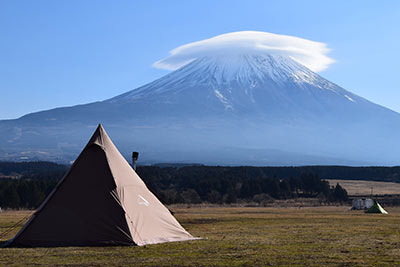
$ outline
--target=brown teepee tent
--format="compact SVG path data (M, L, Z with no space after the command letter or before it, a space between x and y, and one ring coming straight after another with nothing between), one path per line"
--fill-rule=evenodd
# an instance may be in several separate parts
M122 245L129 244L143 245L175 241L181 241L194 239L178 222L164 205L149 191L144 183L118 151L100 124L89 142L74 163L69 171L16 236L8 242L6 246L59 246Z

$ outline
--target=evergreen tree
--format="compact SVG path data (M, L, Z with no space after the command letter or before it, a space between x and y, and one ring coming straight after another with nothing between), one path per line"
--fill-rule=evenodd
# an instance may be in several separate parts
M223 198L223 202L228 204L232 203L236 203L237 201L237 196L235 190L231 187L227 190L227 192L224 196Z
M190 188L190 189L184 191L181 195L184 200L185 203L196 204L201 203L201 199L199 195L196 190Z
M222 199L221 195L218 191L214 190L211 190L207 195L207 201L211 202L209 203L214 203L218 204L222 203Z
M348 195L346 190L337 183L337 184L333 190L332 194L331 192L331 198L330 196L331 201L339 202L343 202L348 200Z
M14 186L9 186L4 192L4 206L10 208L15 209L20 207L20 198Z

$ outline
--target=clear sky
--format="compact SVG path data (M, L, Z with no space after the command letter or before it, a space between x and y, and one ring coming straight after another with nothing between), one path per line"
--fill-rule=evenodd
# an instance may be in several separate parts
M319 74L329 80L367 99L400 112L400 88L399 84L400 46L400 1L334 0L318 1L285 1L249 0L245 1L223 0L152 1L50 0L0 0L0 119L16 118L25 114L51 108L87 103L106 99L138 87L166 74L169 71L152 68L153 63L167 56L169 51L181 45L225 33L248 30L268 32L295 36L327 44L331 51L328 55L337 61Z

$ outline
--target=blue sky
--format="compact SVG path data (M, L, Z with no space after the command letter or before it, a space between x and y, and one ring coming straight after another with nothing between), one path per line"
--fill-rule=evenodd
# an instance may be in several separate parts
M329 56L337 61L319 74L350 91L400 113L400 87L398 81L400 57L400 1L264 1L227 1L171 1L83 1L1 0L0 5L0 119L16 118L25 114L42 110L103 100L135 88L164 75L169 71L152 68L153 63L167 56L169 51L183 44L201 40L225 33L248 30L290 35L325 43L331 50Z

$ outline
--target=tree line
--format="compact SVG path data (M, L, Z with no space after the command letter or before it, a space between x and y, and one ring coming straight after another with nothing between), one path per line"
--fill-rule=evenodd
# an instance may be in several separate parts
M264 204L277 199L288 199L300 197L315 198L317 197L323 201L330 202L338 202L347 201L347 192L338 184L334 187L330 187L328 182L320 178L318 174L307 172L291 177L280 177L276 174L272 174L262 167L223 167L201 166L168 167L150 166L139 166L137 172L152 192L165 204L184 203L200 203L204 202L220 204L224 203L253 202ZM64 174L66 167L63 169L53 165L44 165L52 168L45 170L41 169L37 174L32 169L17 179L0 179L0 207L7 208L36 208L53 189Z
M38 178L33 180L25 179L0 179L0 207L5 208L20 209L18 208L28 209L32 209L36 208L43 202L45 198L54 188L58 184L59 179Z
M261 167L265 173L269 175L269 176L274 175L284 178L295 177L299 177L303 173L309 173L318 175L327 179L362 180L378 181L393 182L400 182L400 166L389 167L377 166L360 167L340 166L302 166L290 167L287 166L283 167Z
M28 162L4 162L0 161L0 178L2 174L7 176L12 175L21 176L26 175L39 175L37 174L46 175L52 175L57 172L60 173L65 173L68 168L68 166L51 162L40 161Z
M281 178L300 177L302 174L307 173L317 175L326 179L340 179L363 180L381 181L396 182L400 182L400 166L390 167L377 166L363 167L335 166L319 166L297 166L267 167L245 167L249 169L255 168L262 171L266 176L271 177L275 176ZM6 175L15 174L21 175L34 174L46 174L57 172L65 172L69 166L64 165L51 162L0 162L0 174ZM195 166L200 167L204 165L170 164L159 164L152 167L178 167L176 168Z
M167 204L182 203L197 203L206 202L219 204L226 203L235 203L239 201L243 201L248 202L252 201L260 203L271 201L274 199L288 199L300 197L314 198L317 197L324 201L331 202L340 202L349 200L346 190L338 184L334 187L330 187L328 182L320 178L318 175L310 173L302 173L299 177L281 178L277 176L268 176L261 167L219 167L203 166L167 167L163 168L152 166L140 166L137 170L138 174L144 181L151 191L163 202Z

